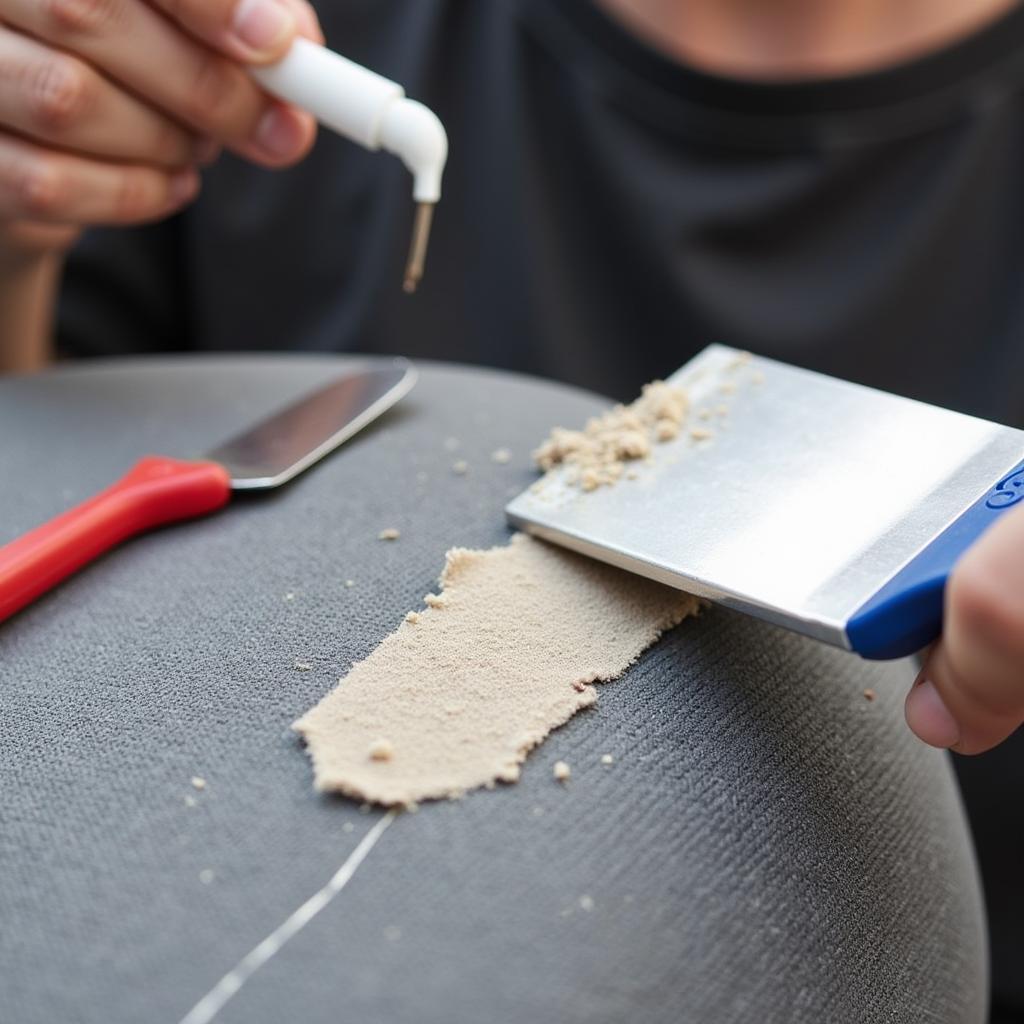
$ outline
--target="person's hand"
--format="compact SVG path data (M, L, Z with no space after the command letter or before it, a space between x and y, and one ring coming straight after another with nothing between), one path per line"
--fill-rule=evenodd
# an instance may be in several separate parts
M947 584L944 635L929 652L922 670L906 701L906 719L912 731L927 743L965 754L981 753L1002 742L1024 722L1024 506L1005 513L958 562Z
M71 243L80 227L99 224L135 224L162 218L192 201L200 186L196 167L211 160L221 145L263 166L282 167L300 159L312 144L316 127L309 116L267 97L245 72L243 65L267 63L284 55L296 33L323 41L314 12L304 0L0 0L0 263L22 252L58 250Z

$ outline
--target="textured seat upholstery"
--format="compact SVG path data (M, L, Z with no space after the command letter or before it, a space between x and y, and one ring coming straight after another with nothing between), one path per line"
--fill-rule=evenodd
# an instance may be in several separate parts
M718 609L683 624L529 758L520 783L398 817L343 892L244 986L216 1019L228 1022L484 1022L921 1022L981 1024L986 996L982 908L968 835L947 758L914 742L903 727L901 703L913 673L907 664L874 665ZM594 396L511 375L427 365L417 390L387 418L279 494L240 499L220 515L146 536L111 554L0 629L0 1019L5 1021L176 1022L240 958L328 880L380 815L312 792L310 764L289 726L434 587L447 547L504 543L503 503L532 479L528 451L553 423L576 424L602 405ZM192 456L347 364L324 356L102 363L0 382L0 543L105 485L147 451ZM573 767L567 786L551 778L556 759ZM400 541L379 544L377 532L394 525ZM501 446L514 454L506 466L488 457ZM464 477L450 470L456 458L470 463Z

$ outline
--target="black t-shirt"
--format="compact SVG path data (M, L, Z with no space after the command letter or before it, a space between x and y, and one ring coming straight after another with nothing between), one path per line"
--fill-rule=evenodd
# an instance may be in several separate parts
M384 352L481 363L549 376L627 399L647 380L667 374L712 340L1024 427L1024 8L956 46L892 70L831 81L765 85L726 80L687 69L640 43L586 0L327 0L318 5L330 45L401 83L440 114L450 133L451 155L423 287L412 299L400 291L412 212L410 180L399 163L324 133L309 161L285 173L264 172L227 157L206 173L202 197L187 212L158 227L89 233L70 260L60 315L60 344L69 353L85 355L167 350L295 349ZM989 890L999 996L1024 1008L1024 936L1024 742L1020 736L996 755L962 766ZM998 818L983 810L981 798L1002 807Z

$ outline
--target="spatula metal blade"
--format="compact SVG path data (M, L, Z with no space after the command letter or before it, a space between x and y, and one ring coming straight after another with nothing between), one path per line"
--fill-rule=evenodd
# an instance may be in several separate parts
M848 649L847 624L858 609L1024 459L1024 432L713 345L672 376L671 382L688 390L694 411L707 410L708 419L692 422L711 431L711 438L699 440L686 431L677 440L656 446L652 463L637 466L636 477L586 494L567 482L565 469L555 469L538 487L515 498L506 510L513 524L547 540Z
M407 360L395 359L369 363L350 371L213 449L205 457L224 466L230 475L232 488L236 490L255 490L275 488L287 482L332 451L400 400L416 383L416 371Z

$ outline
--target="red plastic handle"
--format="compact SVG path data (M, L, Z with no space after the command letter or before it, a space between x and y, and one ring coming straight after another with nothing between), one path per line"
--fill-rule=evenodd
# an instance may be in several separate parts
M224 506L230 498L230 479L226 469L214 462L188 462L150 455L140 460L126 476L99 494L0 549L0 623L96 557L130 537L151 528L211 512Z

